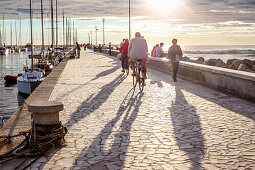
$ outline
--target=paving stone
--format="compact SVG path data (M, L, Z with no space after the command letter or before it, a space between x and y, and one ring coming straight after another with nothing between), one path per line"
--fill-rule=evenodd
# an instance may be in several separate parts
M81 58L69 60L51 95L49 100L58 100L64 104L64 109L60 114L60 120L68 129L68 133L65 137L68 144L57 152L47 155L36 162L33 166L37 167L41 163L40 167L52 169L136 169L170 169L213 169L242 169L249 168L254 169L255 135L255 104L194 83L178 79L177 83L172 81L171 76L149 68L147 84L142 93L140 93L137 86L134 92L131 75L127 77L121 73L120 62L116 58L101 54L88 51L81 51Z

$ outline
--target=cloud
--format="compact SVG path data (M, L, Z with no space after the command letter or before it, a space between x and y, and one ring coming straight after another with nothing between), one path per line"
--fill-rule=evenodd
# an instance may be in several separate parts
M189 34L193 34L228 33L250 33L254 33L255 21L255 1L253 0L178 0L183 2L178 8L169 10L165 14L151 6L148 5L147 0L131 0L132 30L138 30L148 34L147 37L151 33L157 35L164 33L188 35ZM62 10L65 14L65 17L72 18L77 23L76 26L83 32L93 30L95 25L101 26L102 22L102 18L106 18L106 27L108 30L108 34L123 35L128 29L128 0L58 0L58 13L60 18L62 19ZM3 12L5 16L5 20L29 19L29 0L0 0L0 20ZM39 19L40 17L40 0L33 0L33 8L34 18ZM43 0L45 19L50 19L50 0ZM159 4L162 1L158 0ZM53 0L55 5L55 0Z

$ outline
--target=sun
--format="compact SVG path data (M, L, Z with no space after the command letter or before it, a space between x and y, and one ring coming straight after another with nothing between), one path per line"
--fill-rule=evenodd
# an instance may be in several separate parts
M155 10L155 12L165 13L165 14L170 12L176 9L181 5L182 1L183 0L147 0L148 4L150 7L150 8Z

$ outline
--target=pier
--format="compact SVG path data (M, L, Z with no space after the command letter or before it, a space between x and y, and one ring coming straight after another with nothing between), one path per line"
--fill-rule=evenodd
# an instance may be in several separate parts
M94 170L137 169L163 169L167 170L182 169L255 169L255 105L252 101L248 101L232 95L195 83L181 79L176 83L172 80L171 76L163 72L149 68L147 84L143 92L133 89L132 78L121 73L120 62L117 58L106 54L81 50L81 59L71 59L61 62L38 88L31 95L21 109L16 112L0 131L4 135L14 135L19 131L31 128L30 114L27 109L27 103L37 100L44 101L60 101L64 106L64 110L60 112L60 119L62 123L69 130L65 137L66 147L56 148L50 153L39 158L32 163L33 158L19 158L3 165L0 169L15 168L23 163L21 168L31 163L28 169L90 169ZM1 146L1 152L15 146ZM14 143L20 141L24 139L15 139Z

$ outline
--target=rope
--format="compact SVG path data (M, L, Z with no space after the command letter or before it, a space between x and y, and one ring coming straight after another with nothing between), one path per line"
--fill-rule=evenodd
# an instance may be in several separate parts
M0 138L4 138L4 140L0 142L0 144L11 141L12 138L20 136L25 136L25 139L16 147L8 152L4 154L0 155L0 160L4 160L0 162L0 166L16 158L21 158L36 157L35 159L23 168L21 169L25 169L31 165L39 158L44 154L49 153L54 150L56 145L59 145L64 146L65 141L64 137L67 132L67 128L63 126L61 122L57 125L48 126L36 125L33 122L33 128L26 132L22 132L18 134L10 136L0 136ZM23 161L14 169L20 169L22 165L23 165L25 161Z

